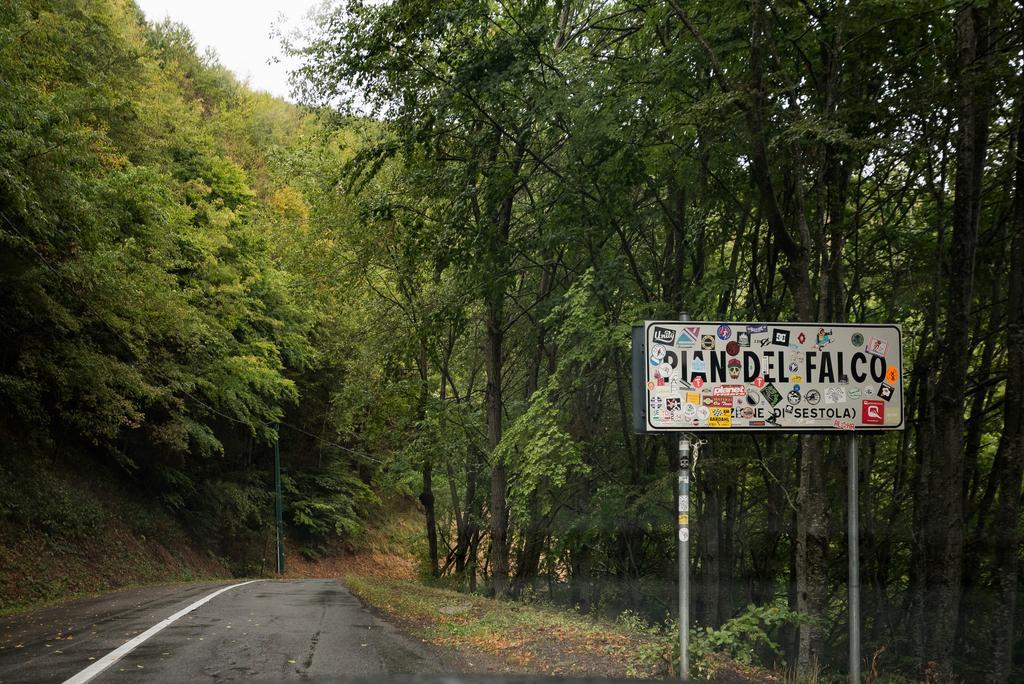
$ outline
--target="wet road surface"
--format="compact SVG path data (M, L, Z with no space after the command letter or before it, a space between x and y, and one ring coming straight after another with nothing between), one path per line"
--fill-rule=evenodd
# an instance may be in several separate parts
M99 683L122 682L163 682L245 680L286 681L290 680L321 681L404 673L431 674L448 669L426 645L403 634L371 612L341 584L333 580L298 580L290 581L260 581L231 588L164 627L89 681ZM0 683L27 682L61 682L78 675L119 647L183 609L234 582L151 587L117 592L0 620Z

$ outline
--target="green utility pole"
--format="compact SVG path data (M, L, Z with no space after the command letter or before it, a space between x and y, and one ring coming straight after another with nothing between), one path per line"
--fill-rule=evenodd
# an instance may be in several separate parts
M281 480L281 464L279 442L279 434L280 428L278 423L275 427L277 432L274 448L275 462L275 483L276 495L275 504L276 526L277 554L277 570L278 574L283 574L284 570L283 516L283 510Z

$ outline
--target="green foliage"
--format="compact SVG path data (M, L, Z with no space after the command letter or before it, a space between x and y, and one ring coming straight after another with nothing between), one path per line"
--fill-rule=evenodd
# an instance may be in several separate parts
M763 664L772 665L782 654L779 645L773 638L772 632L777 633L778 628L788 624L795 624L801 619L799 614L789 608L783 600L761 606L749 605L743 612L723 623L720 628L714 629L708 627L697 629L694 641L693 655L699 671L701 659L707 659L710 654L724 654L734 661L748 665L754 663L760 650L762 658L766 651L771 657Z
M983 81L996 100L984 126L991 126L979 212L978 270L970 327L972 379L956 412L974 400L964 478L946 493L966 492L964 531L986 537L998 473L1005 332L1002 326L1013 191L1011 157L1019 142L1007 126L1019 118L1018 8L1005 2L957 7L889 1L847 4L680 2L505 3L409 0L390 3L344 2L325 9L297 52L305 61L298 79L310 105L342 107L323 118L344 128L353 150L327 182L346 192L318 194L310 221L331 243L380 369L351 345L356 381L342 390L346 440L360 433L390 448L389 481L415 492L431 476L441 547L468 552L467 535L486 549L497 506L507 508L512 594L546 593L588 610L616 604L660 616L675 568L672 556L674 444L631 434L629 327L639 321L688 313L696 320L795 320L800 317L903 323L909 425L928 408L938 356L950 343L941 334L946 268L974 255L948 254L958 181L969 176L957 159L965 89ZM767 605L794 576L813 580L814 590L795 601L818 616L796 628L812 634L818 655L842 619L823 598L846 576L840 558L819 536L835 528L839 492L794 436L712 439L692 491L696 568L712 593L697 604L701 618L715 625L747 604ZM872 569L881 585L867 633L882 643L916 643L922 620L906 615L908 578L922 576L912 560L928 548L911 528L916 510L935 498L918 484L926 428L871 439L871 503ZM702 637L710 653L745 659L758 637L754 624L737 621ZM961 62L962 20L978 16L992 31L991 53ZM972 582L998 582L986 540L973 539ZM459 580L466 587L485 558L475 546ZM351 111L370 112L378 119L362 128L347 128ZM985 652L985 630L961 629L978 654ZM794 551L821 543L822 558L812 564ZM662 580L661 596L642 595L641 579ZM810 639L791 639L786 654L806 649ZM842 649L833 647L827 667L842 666ZM981 599L970 614L988 620ZM751 616L760 625L774 624L772 615ZM439 563L453 573L454 551Z
M493 459L504 458L510 465L515 486L509 502L513 512L526 519L529 496L548 489L565 487L571 478L584 476L589 468L581 459L580 445L568 434L556 408L541 391L533 395L528 408L510 427L493 455Z
M218 451L209 429L186 417L221 412L266 440L271 435L265 424L281 416L281 404L296 400L294 384L282 377L284 356L301 369L311 352L302 332L310 315L291 303L287 279L279 274L252 224L256 206L243 169L216 147L180 86L149 70L140 36L162 30L146 28L101 2L77 12L56 5L29 12L15 2L1 63L21 66L6 72L2 135L8 136L0 185L0 220L9 285L3 303L19 340L3 365L4 387L27 390L28 408L18 394L5 394L6 402L24 415L40 415L31 407L32 397L54 396L55 415L93 442L111 444L125 431L146 430L158 422L165 447L189 449L194 438L207 451ZM180 43L179 56L191 49L180 28L163 27ZM184 71L195 75L214 68L191 62ZM76 54L74 63L53 56ZM170 68L171 56L163 54L164 68Z
M709 627L693 627L690 631L691 674L703 679L713 679L723 663L737 663L747 666L756 665L773 667L783 655L776 638L780 627L796 624L802 619L800 615L788 608L783 600L761 606L751 605L734 617L726 621L717 629ZM654 668L667 664L673 673L679 672L679 622L671 619L662 625L652 625L636 612L626 610L619 617L617 621L627 629L649 636L638 652L638 661L645 666Z
M25 458L18 464L0 462L0 518L41 532L56 539L75 541L82 541L95 538L101 534L109 520L109 512L105 510L100 500L91 492L81 490L76 483L58 475L49 467L33 458Z
M968 419L962 488L965 574L981 594L1000 583L992 512L1012 500L999 477L1009 449L1001 438L1010 355L1005 326L1009 244L1015 231L1014 165L1019 108L1017 7L1008 1L949 7L926 3L490 2L415 0L328 5L295 52L305 60L296 80L308 109L247 91L178 24L146 25L135 6L115 0L16 0L0 6L0 313L6 341L0 357L0 427L82 445L183 518L246 573L261 571L272 531L270 444L281 440L289 534L314 558L335 538L358 540L369 505L391 492L416 497L436 513L441 565L463 587L484 584L494 511L507 508L511 593L602 611L629 607L648 618L665 613L673 563L673 445L631 433L629 331L634 322L688 312L695 320L791 320L811 310L829 319L902 323L908 424L919 427L937 385L948 274L962 256L973 258L970 332L962 406ZM794 574L813 570L823 597L846 573L831 545L815 568L796 560L804 505L822 503L814 522L831 531L841 498L825 474L794 467L797 437L773 435L713 440L692 487L696 565L712 594L700 602L701 619L723 627L694 634L702 662L776 657L783 611L771 601ZM880 585L865 635L896 650L917 639L905 609L921 549L913 518L930 495L917 470L928 429L870 438L870 544L864 562ZM980 183L977 254L948 253L958 198L962 90L978 80L994 95ZM985 670L992 599L964 595L963 663ZM3 508L32 526L89 531L97 522L88 511L76 520L72 493L54 485L53 501L32 513ZM981 13L990 19L992 51L961 68L959 20ZM842 617L820 605L805 630L835 629Z
M308 227L304 192L279 193L317 124L293 107L249 92L210 56L199 56L187 28L168 22L148 26L132 3L20 0L0 7L0 314L8 343L0 357L0 406L5 428L53 435L55 444L85 442L187 521L198 534L232 558L239 572L259 571L264 534L271 523L267 465L252 462L277 436L274 426L299 400L303 375L321 361L313 340L327 297L309 300L307 282L281 266L286 244L274 239ZM366 493L338 473L306 477L311 491L298 497L304 506L324 506L322 534L340 532L355 514L339 499L344 493L365 501ZM62 487L54 486L54 493L23 523L67 530L92 529L87 505L78 517Z
M199 510L194 512L200 534L220 535L228 539L234 538L249 530L261 528L266 520L271 517L272 505L271 493L252 479L239 474L230 473L222 479L206 481L198 487L195 501L206 502Z
M339 459L333 461L318 472L304 473L283 479L287 503L285 511L288 520L302 540L301 552L310 559L319 558L324 551L323 540L330 538L337 538L350 544L358 540L363 528L363 521L369 508L380 503L377 494L355 474L348 462Z

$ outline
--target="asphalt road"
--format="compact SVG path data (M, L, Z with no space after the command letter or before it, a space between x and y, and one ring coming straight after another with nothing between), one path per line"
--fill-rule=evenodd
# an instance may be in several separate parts
M417 639L410 638L374 614L342 585L334 580L297 580L293 581L260 581L230 588L161 629L89 681L94 682L171 682L240 680L289 681L331 681L402 673L431 674L448 670L436 652ZM204 597L233 583L159 586L123 591L43 609L26 615L0 619L0 683L25 682L64 682L107 657L111 652Z

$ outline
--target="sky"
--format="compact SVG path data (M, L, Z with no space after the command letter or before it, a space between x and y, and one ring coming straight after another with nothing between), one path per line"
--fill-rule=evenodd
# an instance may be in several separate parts
M221 63L243 80L248 80L251 87L290 100L287 72L295 63L283 57L279 39L270 36L275 24L279 25L286 33L300 26L304 17L310 9L321 4L323 0L136 0L149 21L158 22L168 17L189 27L193 34L201 55L208 46L215 50ZM274 58L281 58L280 63L269 63Z

